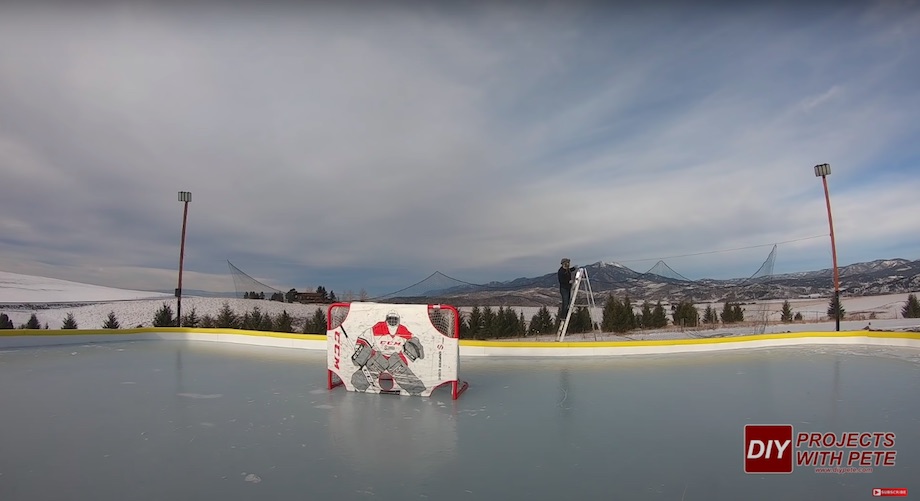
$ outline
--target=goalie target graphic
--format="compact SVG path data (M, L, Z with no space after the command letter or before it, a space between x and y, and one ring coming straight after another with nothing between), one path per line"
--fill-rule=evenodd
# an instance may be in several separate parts
M430 396L433 391L443 385L450 383L454 400L468 385L458 381L459 344L457 339L459 327L459 313L451 306L416 304L354 303L334 303L327 312L327 350L328 384L330 389L343 384L348 391L418 396Z

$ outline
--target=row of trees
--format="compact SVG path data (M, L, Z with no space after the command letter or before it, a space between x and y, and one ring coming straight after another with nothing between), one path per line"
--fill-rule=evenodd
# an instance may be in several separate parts
M322 308L317 308L311 317L295 319L285 310L275 315L263 311L257 306L241 314L236 313L225 301L216 316L207 315L199 316L194 308L183 315L180 324L184 327L216 328L315 334L324 334L326 330L326 317ZM510 307L491 308L476 306L460 321L460 336L464 339L488 339L550 334L557 332L562 319L558 313L554 316L545 305L526 323L524 314ZM622 300L609 295L602 309L602 319L599 325L594 323L586 307L577 307L572 313L568 333L589 332L597 328L605 332L624 333L632 330L663 328L669 324L664 307L659 300L654 306L645 300L637 314L628 296ZM688 327L721 322L727 324L744 321L744 310L739 303L726 302L719 313L709 304L701 317L695 305L689 301L682 301L670 308L673 325ZM170 327L178 325L170 304L165 303L155 313L152 325L156 327ZM920 318L920 302L915 294L910 294L900 312L904 318ZM789 300L782 304L781 321L785 323L802 320L801 312L793 314ZM49 329L48 323L42 326L34 312L25 324L20 324L19 329ZM842 319L846 312L836 298L832 298L827 310L828 316L835 319L838 307ZM102 329L120 329L121 325L114 312L110 312L103 324ZM69 312L61 324L61 329L77 329L78 325L73 314ZM12 320L4 312L0 317L0 329L15 329Z

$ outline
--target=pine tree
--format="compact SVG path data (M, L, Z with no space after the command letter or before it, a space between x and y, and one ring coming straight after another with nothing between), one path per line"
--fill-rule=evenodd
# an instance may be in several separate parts
M652 309L651 305L646 299L643 303L641 312L638 323L641 328L652 328L654 324Z
M468 321L469 328L468 331L470 339L483 339L482 335L483 323L482 311L479 306L474 306L471 311Z
M240 328L244 330L258 330L259 326L261 325L262 321L263 314L258 306L254 306L251 312L244 313Z
M679 302L672 315L674 324L686 327L694 327L698 325L699 319L699 314L692 302L683 300Z
M77 323L73 314L69 312L63 321L61 329L78 329Z
M25 329L41 329L41 325L37 318L36 314L32 313L29 319L25 325Z
M327 320L321 308L317 308L309 319L305 323L303 334L327 334Z
M667 326L668 322L665 310L660 300L659 300L653 310L652 315L652 328L662 328Z
M0 329L12 329L15 327L14 326L7 314L3 313L4 314L0 314Z
M223 302L222 306L215 321L215 327L225 329L229 328L231 329L235 329L239 328L239 319L236 313L231 308L228 302Z
M827 312L828 316L833 319L837 319L837 311L839 307L839 318L843 319L845 315L845 310L842 306L842 302L838 298L836 294L830 301Z
M793 321L793 314L791 306L788 300L785 300L782 306L781 319L782 323L789 323Z
M553 319L548 309L544 304L532 318L530 323L529 332L532 335L548 334L553 332Z
M175 320L173 316L172 310L168 303L164 303L162 307L156 311L153 323L153 327L171 327L175 326Z
M482 311L482 339L490 339L494 337L494 328L496 315L490 306L485 306Z
M703 320L702 320L704 324L714 324L718 322L718 317L715 310L711 305L707 305L707 306L704 312Z
M269 332L274 331L274 327L275 323L270 313L266 312L262 316L261 320L257 327L257 330L265 332Z
M905 318L920 318L920 302L914 293L908 294L907 300L905 305L902 309L902 316Z
M107 318L103 324L103 329L119 329L120 325L113 310L109 312Z
M285 309L279 316L276 321L276 325L275 329L279 332L283 332L288 333L293 332L293 319Z
M199 326L200 320L196 313L195 308L191 308L191 310L183 316L181 321L181 325L185 327L195 328Z
M199 323L198 327L203 328L215 328L217 324L216 323L216 319L209 314L205 314L201 319L200 323Z

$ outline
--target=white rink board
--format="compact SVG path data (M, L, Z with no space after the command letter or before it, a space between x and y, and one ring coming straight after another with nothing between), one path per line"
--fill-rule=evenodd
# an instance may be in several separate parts
M431 324L428 304L397 304L354 302L349 304L348 314L341 325L327 331L327 368L340 379L348 391L362 391L370 393L387 393L405 395L429 396L438 386L458 380L459 346L458 339L445 336ZM421 356L413 359L406 344L416 343L421 346ZM400 317L398 326L387 325L387 317L393 311ZM354 359L357 352L363 354L357 359L365 363L360 367Z

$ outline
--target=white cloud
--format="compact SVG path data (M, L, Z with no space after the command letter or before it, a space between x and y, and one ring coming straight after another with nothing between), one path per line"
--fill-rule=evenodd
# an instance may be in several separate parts
M438 269L468 270L472 281L540 274L553 270L561 253L585 260L641 259L784 241L821 232L820 185L811 174L811 165L830 161L841 214L841 236L854 260L882 257L879 241L913 243L902 236L906 212L873 206L871 200L897 200L914 207L904 194L920 187L912 176L851 196L850 187L916 159L914 116L919 94L912 86L898 84L916 76L916 37L893 12L867 18L845 11L807 21L807 12L773 13L754 27L745 10L708 16L549 5L525 9L495 5L439 12L436 7L384 8L372 11L276 5L257 11L137 8L8 11L0 19L0 44L23 48L0 57L0 149L8 191L0 202L0 269L21 272L32 269L131 287L170 288L175 272L181 210L174 193L191 190L188 247L189 287L206 289L227 283L225 259L282 284L323 283L353 290L386 274L392 288ZM702 257L688 260L682 274L713 267ZM791 245L783 259L808 260ZM901 224L871 224L869 213ZM725 274L745 274L742 263Z

